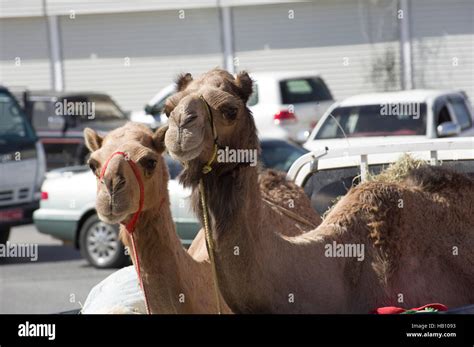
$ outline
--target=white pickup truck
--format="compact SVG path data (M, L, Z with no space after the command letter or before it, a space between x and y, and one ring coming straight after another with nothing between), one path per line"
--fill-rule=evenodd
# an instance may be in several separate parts
M432 139L421 139L404 143L395 143L362 145L338 148L320 148L302 156L294 162L288 173L288 177L304 188L305 192L311 199L312 205L321 216L333 203L336 198L346 194L354 182L354 178L359 177L363 182L369 174L377 174L385 167L399 159L401 155L408 153L414 158L428 161L433 165L441 164L445 167L474 176L474 137L454 137L456 138Z

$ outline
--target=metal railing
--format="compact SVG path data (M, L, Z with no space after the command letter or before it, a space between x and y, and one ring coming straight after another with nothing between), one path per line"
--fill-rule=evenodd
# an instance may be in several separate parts
M309 174L318 171L318 165L320 160L350 157L359 157L359 164L362 182L366 179L368 174L369 159L371 155L384 154L429 152L431 165L438 165L440 151L452 151L453 160L474 160L474 137L459 137L457 138L433 139L420 140L415 142L401 143L397 142L391 143L355 146L331 149L327 147L305 154L294 162L288 173L288 177L295 180L302 169L306 164L310 163L310 167ZM392 162L392 160L387 160L387 163ZM348 166L355 166L352 163Z

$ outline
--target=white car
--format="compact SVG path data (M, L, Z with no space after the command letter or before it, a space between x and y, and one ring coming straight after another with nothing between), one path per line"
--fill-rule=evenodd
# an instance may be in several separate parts
M87 166L79 166L60 169L49 172L41 190L41 197L40 208L34 212L33 217L35 225L40 232L45 233L72 244L81 250L82 255L93 265L100 268L119 267L127 263L128 259L118 238L118 227L102 222L98 217L95 211L96 185L96 178ZM168 184L171 211L177 232L185 246L189 246L200 228L199 222L192 212L189 203L190 189L182 186L177 179L182 167L178 162L165 155L170 177ZM262 150L260 160L263 167L287 172L293 162L308 151L287 141L272 139L261 139L261 146Z
M309 71L287 71L283 72L266 72L252 73L251 76L254 81L254 91L248 101L248 105L254 117L260 137L289 140L300 143L304 142L324 113L334 101L329 89L318 73ZM175 92L175 85L171 84L160 91L145 107L145 113L153 115L158 122L164 123L168 120L162 112L166 99ZM143 116L144 112L133 112L132 119L138 119Z
M412 142L427 138L434 138L456 136L474 136L474 131L471 106L464 92L456 91L425 90L411 90L404 91L366 94L350 97L331 106L317 125L304 145L307 150L315 150L327 147L328 149L364 145L374 145L382 143L401 143Z
M42 188L42 199L40 203L40 208L33 213L33 219L37 229L41 232L55 237L73 245L81 250L82 255L94 266L100 268L119 267L129 262L118 236L118 226L105 223L100 220L95 212L96 178L87 166L82 166L54 170L48 173ZM170 200L171 210L177 231L184 245L189 246L200 228L199 223L189 207L188 199L191 190L183 188L176 179L182 168L179 163L165 155L170 175L168 186L170 193Z

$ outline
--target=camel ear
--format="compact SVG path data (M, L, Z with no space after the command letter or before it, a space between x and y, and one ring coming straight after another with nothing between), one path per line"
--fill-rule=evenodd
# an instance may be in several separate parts
M93 152L97 150L102 146L103 138L99 135L93 129L89 128L85 128L84 130L84 134L85 144L89 151Z
M164 141L166 132L168 129L168 125L165 125L157 129L153 135L153 144L155 148L160 154L164 152L166 148L165 145Z
M235 81L235 83L240 90L240 95L244 102L246 103L251 95L253 91L253 82L249 75L246 71L242 71L237 74Z
M177 91L179 92L184 90L189 84L189 83L193 81L193 78L191 74L189 73L184 73L186 74L181 74L177 77L175 82L177 86Z

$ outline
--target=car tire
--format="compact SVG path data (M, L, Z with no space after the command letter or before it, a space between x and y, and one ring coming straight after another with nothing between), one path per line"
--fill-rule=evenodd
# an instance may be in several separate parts
M10 233L10 226L1 226L0 229L0 244L6 244L7 240L8 241Z
M129 264L130 260L129 256L125 254L125 248L119 238L119 229L118 225L110 225L100 220L96 214L95 214L87 218L87 219L83 224L80 231L79 242L80 250L83 257L92 265L97 268L119 268Z

